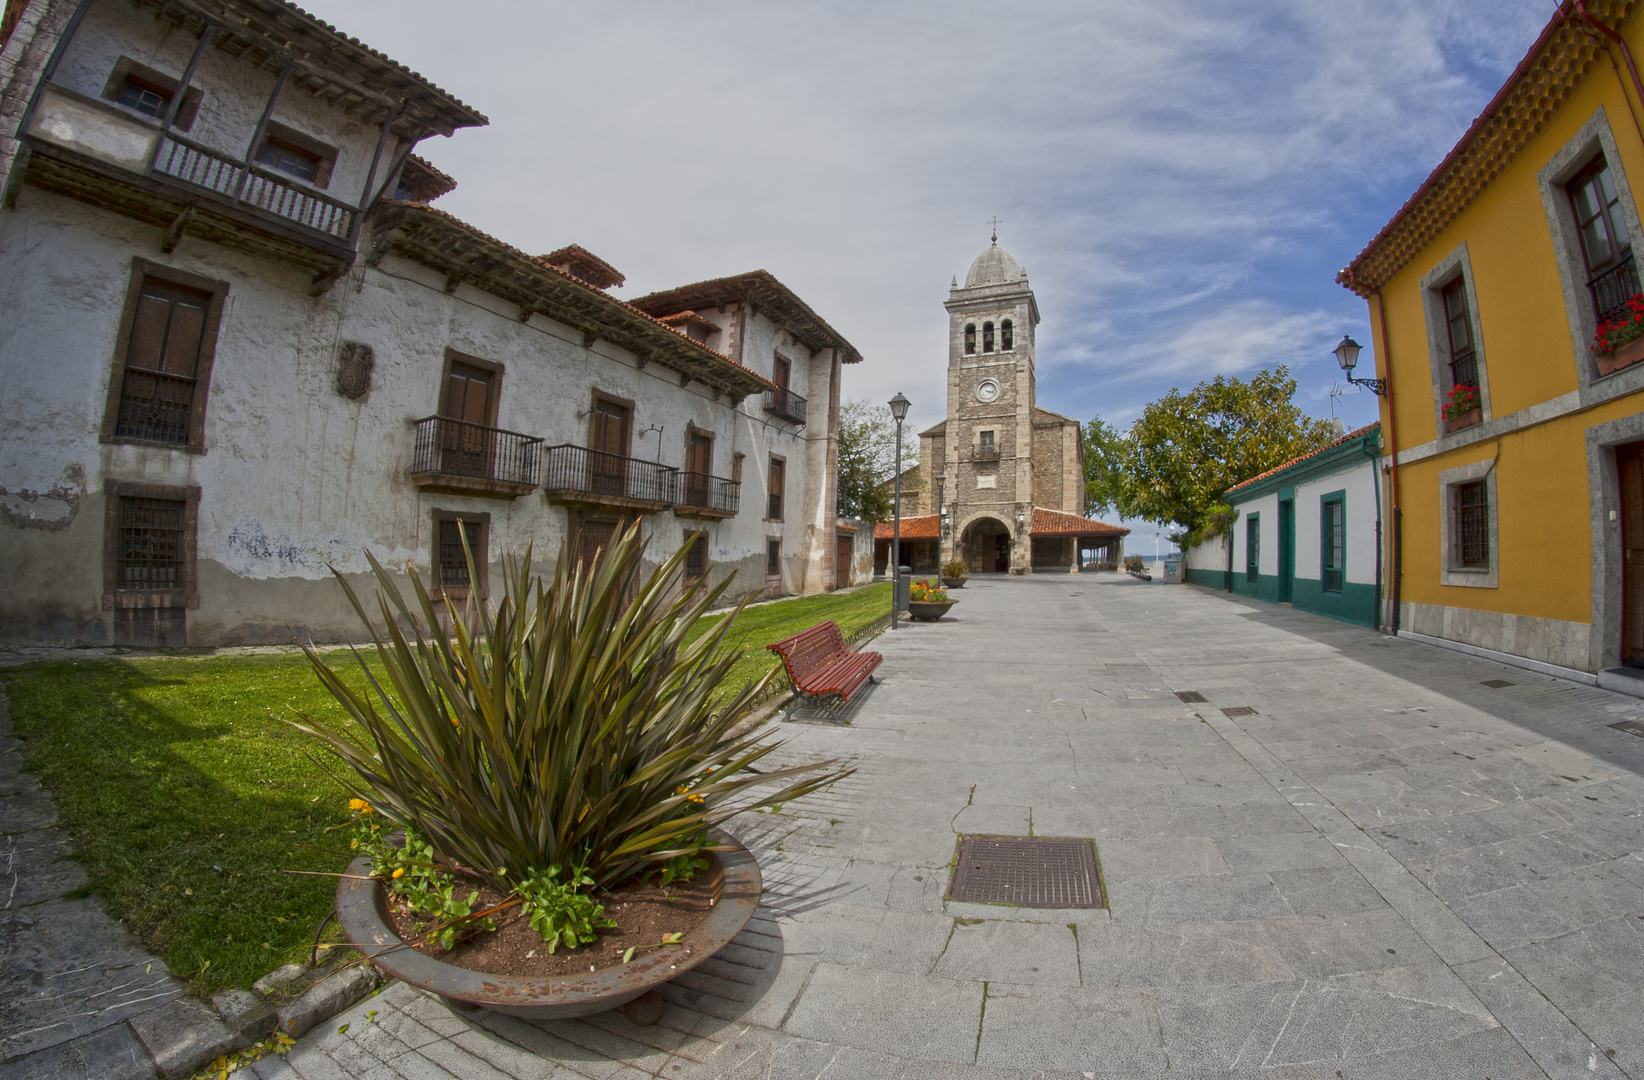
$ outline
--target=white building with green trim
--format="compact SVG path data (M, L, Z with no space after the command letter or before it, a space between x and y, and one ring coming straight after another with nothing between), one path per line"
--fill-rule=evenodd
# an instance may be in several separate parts
M1376 626L1384 574L1379 560L1382 496L1377 465L1381 447L1379 422L1346 434L1324 448L1297 458L1225 491L1224 498L1237 513L1229 534L1187 550L1186 579L1189 583L1276 603L1367 626Z

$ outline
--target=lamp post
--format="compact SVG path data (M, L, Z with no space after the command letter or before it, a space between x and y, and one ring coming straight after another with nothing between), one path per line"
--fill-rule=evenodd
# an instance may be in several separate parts
M1355 379L1353 375L1362 346L1346 335L1333 351L1349 383L1368 387L1376 396L1385 396L1386 392L1385 380L1379 379Z
M891 553L893 590L891 620L891 630L898 629L898 612L900 596L900 498L902 426L911 403L899 391L888 404L896 424L895 469L893 503L893 545Z

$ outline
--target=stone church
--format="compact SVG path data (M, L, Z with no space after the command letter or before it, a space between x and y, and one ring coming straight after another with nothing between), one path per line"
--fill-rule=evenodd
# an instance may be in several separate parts
M1041 316L1024 267L997 242L997 235L973 262L961 287L956 277L945 306L949 314L949 349L946 392L948 418L920 433L922 463L916 496L904 495L900 561L918 572L931 572L954 558L964 559L970 573L1079 572L1081 566L1109 567L1119 561L1127 529L1084 518L1084 467L1080 422L1036 405L1035 334ZM892 524L883 522L875 529L881 566L889 554Z

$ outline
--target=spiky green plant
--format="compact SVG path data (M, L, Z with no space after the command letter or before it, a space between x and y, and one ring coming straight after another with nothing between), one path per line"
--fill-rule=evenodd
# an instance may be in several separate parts
M532 575L530 551L505 563L505 593L493 609L471 597L460 617L442 616L418 575L409 573L417 606L409 606L392 576L370 557L378 584L375 622L341 574L338 579L374 641L386 677L380 683L360 659L370 693L359 693L308 648L314 671L358 726L327 725L304 716L291 723L325 743L353 771L344 784L391 820L415 829L442 857L506 895L530 875L551 866L579 867L601 888L701 848L703 830L744 811L796 799L849 773L832 761L763 771L755 765L780 744L756 733L734 738L730 730L749 713L769 679L722 692L721 684L739 652L720 649L741 608L689 645L686 632L730 584L682 583L683 547L646 578L642 573L643 544L636 524L585 564L562 548L550 583Z

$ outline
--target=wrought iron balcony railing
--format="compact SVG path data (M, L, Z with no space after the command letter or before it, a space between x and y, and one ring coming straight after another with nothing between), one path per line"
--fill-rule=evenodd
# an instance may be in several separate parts
M681 474L681 496L679 506L733 517L739 510L741 483L703 473L687 471Z
M647 503L669 506L680 505L680 472L677 468L569 444L561 444L547 449L547 465L544 485L549 494L590 496L592 501L608 500L625 503Z
M765 391L764 407L766 411L779 418L797 424L804 424L806 420L806 399L786 388Z
M446 417L432 416L416 422L413 475L458 478L529 488L537 486L541 468L543 439Z
M1626 302L1640 292L1640 282L1633 254L1629 248L1613 265L1593 276L1588 284L1597 320L1600 324L1626 318Z

